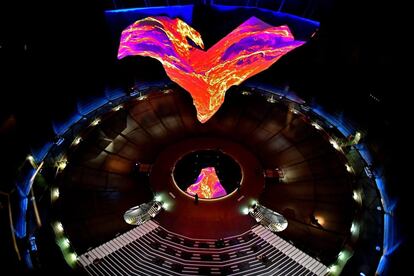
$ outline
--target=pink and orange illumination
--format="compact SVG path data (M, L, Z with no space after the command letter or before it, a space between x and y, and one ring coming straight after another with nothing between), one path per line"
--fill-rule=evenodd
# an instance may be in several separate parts
M142 18L128 27L122 32L118 54L118 60L128 56L138 55L151 57L161 62L169 78L178 84L190 93L197 111L197 119L203 123L210 119L223 103L226 91L232 86L239 84L248 78L267 69L284 55L306 42L295 40L287 25L274 27L254 17L250 18L213 46L206 52L197 47L204 48L203 42L200 34L190 26L178 18L174 19L162 16Z
M189 194L194 196L197 192L199 198L210 199L221 197L227 195L227 193L224 188L221 184L219 180L214 167L208 167L202 169L195 183L189 186L186 191Z

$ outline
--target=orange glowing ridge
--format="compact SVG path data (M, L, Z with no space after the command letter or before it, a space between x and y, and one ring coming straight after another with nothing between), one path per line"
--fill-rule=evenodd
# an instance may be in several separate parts
M237 85L253 75L265 70L287 53L306 42L295 40L287 25L274 27L254 17L250 18L213 46L207 51L200 50L204 45L200 34L190 26L178 18L174 19L162 16L155 17L148 17L137 21L128 27L122 32L118 54L118 60L128 56L140 55L154 58L161 62L169 78L178 84L190 93L197 111L197 119L203 123L210 119L223 103L226 91L233 85Z
M198 194L199 198L211 199L221 197L227 195L227 193L224 188L221 184L219 180L214 167L208 167L202 169L195 183L189 186L186 191L188 194L193 195Z

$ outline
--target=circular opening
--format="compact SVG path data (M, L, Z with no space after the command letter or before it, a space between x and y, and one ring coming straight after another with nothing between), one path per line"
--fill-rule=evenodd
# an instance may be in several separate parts
M191 196L197 196L201 199L215 199L224 197L232 193L240 187L242 178L242 174L240 166L233 158L219 150L200 150L189 153L183 156L175 165L173 173L174 180L176 184L182 191Z

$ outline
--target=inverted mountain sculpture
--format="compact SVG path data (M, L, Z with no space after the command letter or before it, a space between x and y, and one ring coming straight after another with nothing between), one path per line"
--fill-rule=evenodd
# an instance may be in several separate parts
M199 198L210 199L221 197L226 195L227 193L224 188L221 184L219 180L214 167L208 167L202 169L195 183L189 186L186 191L188 194L193 195L198 194Z
M250 18L213 46L207 52L195 47L205 48L200 34L190 26L178 18L174 19L163 16L156 16L142 19L137 21L128 27L122 32L118 54L118 59L134 55L146 56L156 59L161 62L169 78L181 86L191 94L197 113L198 120L203 123L210 119L223 103L226 91L232 86L239 84L248 78L268 68L288 52L305 43L306 42L295 40L287 25L274 27L254 17Z

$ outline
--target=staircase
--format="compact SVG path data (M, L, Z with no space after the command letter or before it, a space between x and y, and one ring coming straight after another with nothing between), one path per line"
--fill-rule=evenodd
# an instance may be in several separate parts
M240 235L224 238L221 243L211 239L194 239L171 232L151 220L82 255L78 259L78 263L90 275L191 275L327 275L327 267L263 227L259 225ZM257 256L266 256L266 261L260 260Z

